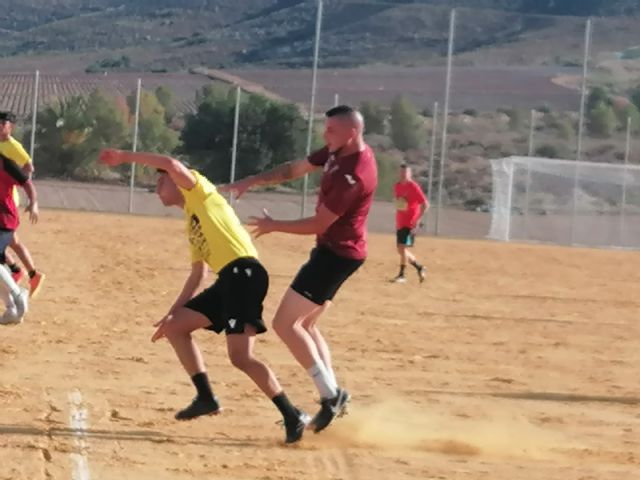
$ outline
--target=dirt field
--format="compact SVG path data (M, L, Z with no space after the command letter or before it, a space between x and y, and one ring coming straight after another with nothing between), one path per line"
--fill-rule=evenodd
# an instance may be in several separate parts
M172 413L192 399L192 389L167 343L150 344L151 327L165 312L180 288L189 264L180 220L175 219L45 211L40 226L23 228L22 234L49 278L23 325L2 328L0 353L0 480L66 479L99 480L276 479L509 479L632 479L640 472L640 405L637 284L640 280L640 256L630 253L429 239L421 240L416 251L430 266L429 282L420 287L414 279L404 286L386 283L397 267L392 236L373 235L370 261L344 289L323 324L331 342L340 380L354 395L350 414L321 435L308 434L298 447L283 447L275 409L226 359L224 339L207 333L198 334L215 388L226 408L223 415L186 424L174 422ZM270 320L279 298L308 250L311 241L285 236L268 236L257 243L273 280L265 314ZM271 331L259 343L259 353L272 364L292 398L313 413L317 407L313 385Z

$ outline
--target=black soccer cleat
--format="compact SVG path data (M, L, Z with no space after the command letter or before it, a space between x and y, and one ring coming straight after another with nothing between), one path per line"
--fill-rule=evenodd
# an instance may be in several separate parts
M336 397L327 399L322 399L320 411L316 415L311 422L315 433L318 433L323 430L337 417L344 415L347 405L351 398L348 392L343 389L338 389Z
M177 412L175 416L176 420L183 421L193 420L198 417L206 415L217 415L222 410L216 397L209 399L203 399L196 397L189 406Z
M303 435L305 429L310 422L311 418L308 414L296 408L297 414L288 418L285 418L284 423L286 434L285 444L291 444L300 441Z

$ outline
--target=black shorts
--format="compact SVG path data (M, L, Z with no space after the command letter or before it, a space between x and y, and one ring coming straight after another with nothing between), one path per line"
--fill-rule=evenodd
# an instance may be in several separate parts
M267 271L257 259L248 257L238 259L225 266L218 274L218 278L214 284L186 303L184 307L202 314L210 320L211 326L206 328L220 334L223 330L228 334L240 334L244 332L246 325L251 325L259 335L267 331L262 317L263 311L263 303L269 287L269 279Z
M398 245L402 245L408 247L414 246L415 242L415 236L410 228L403 228L396 231L397 243Z
M364 260L353 259L342 257L323 247L316 247L311 252L309 260L302 266L292 283L290 288L318 305L323 305L327 300L332 300L343 283L363 264Z
M10 230L0 229L0 264L5 264L6 262L5 252L7 247L10 245L14 237L14 231Z

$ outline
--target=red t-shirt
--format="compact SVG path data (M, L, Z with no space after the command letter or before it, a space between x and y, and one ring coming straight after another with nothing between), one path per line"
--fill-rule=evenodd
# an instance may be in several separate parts
M364 150L353 154L336 158L326 147L310 155L308 160L311 164L325 167L321 182L317 208L321 205L340 217L325 231L316 238L318 246L326 247L338 255L343 257L361 260L367 257L367 220L377 185L377 167L375 157L370 147L366 146Z
M12 231L16 230L19 225L19 216L17 207L14 200L14 196L13 192L16 185L22 185L29 181L29 177L10 159L0 154L0 229Z
M406 182L400 182L396 183L394 188L396 208L396 228L399 230L405 228L414 229L420 217L421 209L421 205L425 204L428 208L428 201L419 185L415 181L411 180Z

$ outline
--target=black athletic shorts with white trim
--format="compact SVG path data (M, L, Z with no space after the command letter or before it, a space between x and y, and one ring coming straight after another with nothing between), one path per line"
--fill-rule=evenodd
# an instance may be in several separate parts
M316 247L311 252L309 260L302 266L292 283L291 288L298 293L318 305L322 305L327 301L332 300L343 283L363 264L364 260L351 259L337 255L325 247Z
M255 257L238 258L225 266L218 274L218 278L214 284L186 303L184 307L205 315L211 321L211 326L206 328L219 334L224 331L228 334L243 334L246 326L251 325L259 335L267 331L263 318L263 302L269 289L269 277L267 271Z

